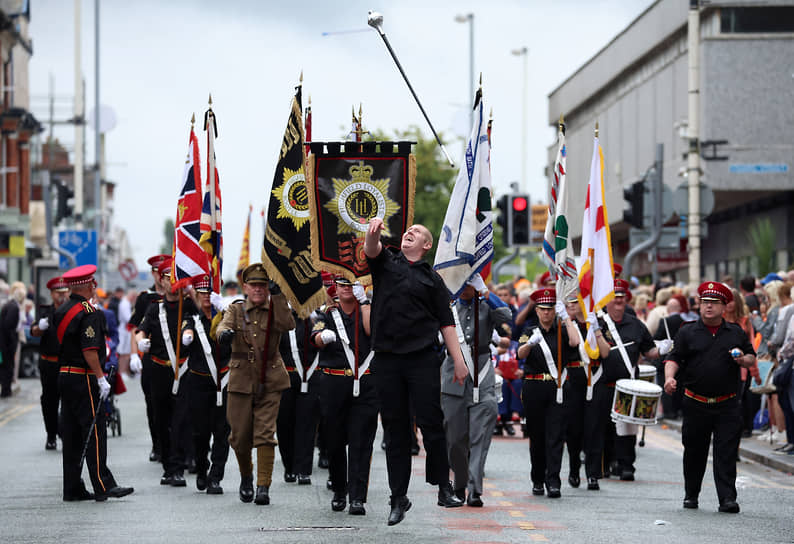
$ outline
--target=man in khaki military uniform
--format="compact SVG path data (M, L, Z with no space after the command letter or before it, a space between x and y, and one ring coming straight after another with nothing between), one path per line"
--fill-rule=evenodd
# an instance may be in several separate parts
M290 387L290 380L279 352L280 335L296 327L284 294L270 294L266 272L262 263L254 263L243 270L242 277L246 299L230 304L216 332L218 343L231 345L231 355L228 387L227 418L231 428L229 443L235 452L241 473L240 498L243 502L251 502L254 498L251 448L257 448L257 484L255 502L261 505L269 504L269 488L272 478L276 442L275 435L281 392Z

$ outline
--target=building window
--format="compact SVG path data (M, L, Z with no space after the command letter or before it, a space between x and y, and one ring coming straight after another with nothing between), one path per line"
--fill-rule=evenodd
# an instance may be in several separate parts
M777 33L794 32L794 6L767 6L765 7L738 7L721 9L721 33Z

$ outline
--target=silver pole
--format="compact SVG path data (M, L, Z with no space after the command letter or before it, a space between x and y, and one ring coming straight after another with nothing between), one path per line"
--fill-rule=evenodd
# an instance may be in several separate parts
M687 167L688 181L688 216L689 282L699 282L701 275L701 232L700 228L701 218L700 209L699 110L699 0L690 0L690 6L688 20L688 136L689 143Z
M100 285L104 287L104 269L102 245L104 236L102 236L102 226L103 214L101 194L101 154L100 117L100 79L99 60L100 56L99 9L99 0L95 0L95 56L94 60L95 80L95 115L94 119L95 139L94 200L94 227L97 238L97 275Z
M81 66L81 0L74 0L74 109L75 131L74 154L74 215L77 229L83 228L84 196L84 185L83 180L84 170L83 151L84 129L83 82Z
M468 13L467 18L469 23L470 37L470 50L469 54L470 74L469 82L470 84L469 100L474 100L475 92L475 83L474 60L474 22L473 24L474 17L473 13ZM470 125L469 123L470 130L474 125L474 109L473 104L469 107L470 115Z

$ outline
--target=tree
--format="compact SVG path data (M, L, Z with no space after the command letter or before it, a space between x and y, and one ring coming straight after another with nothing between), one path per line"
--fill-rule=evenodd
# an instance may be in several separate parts
M163 229L164 243L160 247L160 253L165 254L172 254L173 249L173 245L175 224L173 219L169 218L165 220Z
M757 220L750 228L748 234L748 238L755 249L755 253L758 263L758 273L759 277L764 277L769 273L774 271L775 264L776 238L774 227L768 218L763 218Z

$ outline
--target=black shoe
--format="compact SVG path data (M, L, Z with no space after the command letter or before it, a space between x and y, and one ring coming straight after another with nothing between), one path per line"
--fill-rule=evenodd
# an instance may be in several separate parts
M134 488L130 487L124 487L116 486L106 490L104 494L96 494L95 500L99 502L106 500L108 498L121 498L130 494L134 492Z
M184 487L187 485L184 477L182 473L176 473L171 475L169 485L176 487Z
M300 485L311 485L311 478L309 475L299 474L297 477L297 483Z
M545 490L543 484L533 484L532 489L532 495L539 496L541 496L545 494Z
M318 463L318 467L320 468L327 469L329 466L329 461L327 456L322 454L319 456Z
M467 489L463 488L462 489L458 489L454 491L456 497L462 501L466 500L466 490Z
M57 444L55 439L49 440L51 439L47 439L45 445L45 450L56 450L57 448Z
M568 476L568 481L572 488L577 488L580 486L581 482L579 475L574 474L572 474Z
M333 485L331 480L329 477L326 482L326 488L327 490L331 490L333 489Z
M508 436L515 436L516 433L514 427L512 423L507 423L509 424L505 424L505 430Z
M726 513L740 513L740 508L737 502L733 501L724 501L718 508L719 512Z
M253 476L241 476L241 481L239 489L239 496L241 501L245 503L249 503L253 501L254 497L253 484Z
M483 507L483 502L480 495L476 493L471 493L468 497L466 504L470 507Z
M753 436L752 430L748 430L746 429L742 431L741 437L744 438L749 438Z
M683 501L683 507L686 509L697 509L698 507L698 501L697 497L686 497Z
M198 473L196 477L196 486L199 491L204 491L207 487L207 477L206 473L202 472L203 473Z
M549 486L547 492L547 497L552 499L561 497L561 492L559 487L555 487Z
M197 466L195 461L196 460L192 458L187 461L187 467L188 473L193 474L197 473Z
M167 473L163 473L162 477L161 475L160 485L170 485L171 479L171 475Z
M593 477L588 477L587 482L588 480L587 489L590 490L600 490L600 486L597 478Z
M63 501L70 502L88 500L94 500L95 498L94 494L89 492L85 489L82 489L78 494L74 495L64 496Z
M416 456L419 454L420 450L420 449L418 445L413 445L411 448L411 454L412 456Z
M464 502L456 496L452 489L451 483L448 483L439 485L438 498L437 504L446 508L458 507L463 506Z
M403 520L407 511L411 508L412 504L406 496L391 498L391 510L389 515L387 525L392 526L398 524Z
M502 436L503 434L503 427L501 424L497 424L494 428L493 433L494 436Z
M270 503L269 490L269 486L257 486L256 491L256 496L254 500L255 504L260 505L269 505Z
M161 459L160 454L153 450L150 453L149 457L149 461L152 462L160 462Z
M212 478L208 481L207 488L207 494L219 495L223 493L223 489L220 484L218 480Z
M363 502L360 500L351 500L348 512L351 515L365 515L366 511Z
M334 492L334 494L331 503L331 507L333 511L338 512L343 511L346 507L347 503L345 493L341 492Z
M635 479L634 472L633 472L629 470L625 470L621 472L620 476L620 480L623 481L634 481Z
M287 483L292 483L296 482L297 476L293 473L284 472L284 481Z

